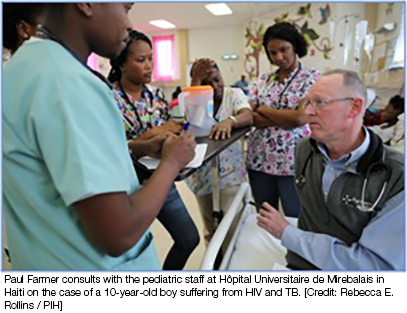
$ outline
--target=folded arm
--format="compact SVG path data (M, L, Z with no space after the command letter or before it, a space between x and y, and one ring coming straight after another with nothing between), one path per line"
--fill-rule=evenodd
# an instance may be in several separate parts
M307 118L301 106L296 110L292 109L273 109L269 107L265 106L259 106L254 112L254 125L260 127L271 126L275 126L283 128L288 129L296 128L302 126L307 123Z

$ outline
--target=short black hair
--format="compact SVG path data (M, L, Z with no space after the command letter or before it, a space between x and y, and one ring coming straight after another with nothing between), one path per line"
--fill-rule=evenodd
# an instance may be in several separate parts
M143 33L139 32L135 30L129 31L129 38L126 47L121 51L119 55L115 57L110 60L111 70L108 76L108 80L113 83L120 80L122 76L122 72L120 67L122 66L127 59L129 52L130 47L133 42L139 41L143 41L147 43L152 50L152 43L150 39Z
M45 5L44 3L3 3L3 47L12 51L17 50L18 38L17 24L22 21L34 25L37 19L43 12Z
M267 46L271 40L275 39L279 39L290 42L293 45L295 53L301 58L307 54L307 43L304 37L297 29L293 24L286 22L281 22L273 25L267 28L263 38L263 46L265 50L267 57L272 64L272 61L267 49Z
M404 98L399 95L395 95L389 100L389 104L391 104L395 110L401 111L400 112L400 114L404 113Z

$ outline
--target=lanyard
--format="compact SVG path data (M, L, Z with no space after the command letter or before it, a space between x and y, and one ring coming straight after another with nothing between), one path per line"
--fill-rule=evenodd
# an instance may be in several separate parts
M148 125L146 129L145 129L144 125L142 122L141 118L137 109L135 105L134 106L134 101L132 101L124 90L120 81L119 79L118 84L120 90L124 97L126 102L130 105L134 112L136 116L138 122L140 126L140 130L143 131L143 130L147 131L152 126L151 116L151 112L148 111L148 108L146 109L147 113L149 116L149 121L150 127ZM153 103L153 97L151 93L149 91L148 93L150 98L151 104ZM143 89L142 91L142 98L143 96Z
M43 26L40 26L36 35L38 38L51 40L59 44L65 49L80 63L92 73L105 83L112 91L113 87L112 84L101 74L99 72L95 71L92 69L85 63L81 60L77 54L70 49L67 45L48 29Z
M302 66L301 67L301 63L299 63L299 66L297 70L290 80L288 82L282 92L279 94L278 99L278 104L280 104L284 95L285 94L287 90L290 86L301 70ZM278 72L275 74L279 74L279 70Z

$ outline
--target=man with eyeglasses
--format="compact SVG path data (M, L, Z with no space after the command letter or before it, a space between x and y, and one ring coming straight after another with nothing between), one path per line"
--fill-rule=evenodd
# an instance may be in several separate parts
M323 75L311 88L302 108L307 116L311 131L311 137L300 142L296 150L295 166L296 186L300 197L302 208L298 221L298 228L293 226L276 210L265 202L257 218L257 224L274 237L281 240L281 244L288 250L286 257L287 267L292 269L327 270L405 270L404 164L402 154L384 145L380 138L372 132L363 127L363 117L365 110L367 90L356 73L344 70L333 70Z

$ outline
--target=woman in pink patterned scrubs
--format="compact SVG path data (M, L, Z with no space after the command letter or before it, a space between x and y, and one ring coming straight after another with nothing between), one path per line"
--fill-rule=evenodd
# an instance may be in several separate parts
M319 77L319 72L304 66L298 59L307 54L307 45L305 39L292 24L283 22L275 24L267 29L263 39L263 44L270 63L278 67L278 69L261 76L258 81L251 86L250 99L254 112L254 123L256 130L251 133L249 140L248 164L249 177L254 199L259 203L267 202L277 209L280 199L286 216L298 216L300 209L300 204L294 182L294 152L297 142L302 138L310 135L310 131L306 121L306 117L300 105L300 100L306 96L310 87Z

